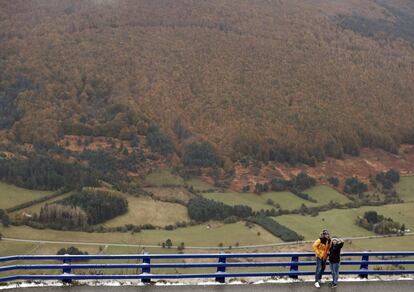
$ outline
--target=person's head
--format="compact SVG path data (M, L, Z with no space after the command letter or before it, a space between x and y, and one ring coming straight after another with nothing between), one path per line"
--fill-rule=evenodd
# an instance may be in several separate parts
M329 231L325 229L324 229L321 234L321 238L324 238L329 239L330 237Z
M334 236L332 238L332 244L335 245L339 243L339 241L338 237Z

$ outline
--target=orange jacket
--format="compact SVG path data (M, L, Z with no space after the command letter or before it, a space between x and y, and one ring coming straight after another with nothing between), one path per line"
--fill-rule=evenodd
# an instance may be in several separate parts
M313 249L315 253L316 257L321 258L319 259L325 260L327 259L329 250L330 250L331 245L331 241L329 238L326 243L322 243L321 240L322 239L318 239L314 242L313 247Z

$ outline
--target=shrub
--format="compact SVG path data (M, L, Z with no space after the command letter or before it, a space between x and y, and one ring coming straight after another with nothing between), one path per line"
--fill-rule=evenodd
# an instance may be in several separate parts
M385 172L381 172L376 175L376 180L382 184L383 188L389 190L393 188L394 183L395 183L399 182L400 178L400 174L398 171L391 169L389 171Z
M393 169L390 169L390 170L386 172L386 178L392 182L392 183L396 183L400 181L400 173L397 171Z
M333 176L329 178L328 181L332 186L337 187L339 186L339 179L337 177Z
M165 247L169 249L173 246L173 244L171 240L172 239L167 239L165 242Z
M345 193L352 194L362 194L362 193L367 191L368 190L368 186L357 178L355 177L351 177L353 178L347 178L345 182L344 191Z
M4 214L1 219L1 220L3 227L7 227L5 228L9 227L10 223L10 219L8 215L6 214Z
M316 180L308 175L304 172L300 172L292 181L291 184L293 188L298 190L301 191L302 191L316 185Z
M148 128L146 139L146 142L153 152L156 152L161 154L164 155L172 154L175 150L174 144L173 143L168 136L163 133L157 126L153 125Z
M298 197L311 202L316 203L317 203L317 200L311 197L311 196L296 189L292 189L291 191L294 195L298 196Z
M392 234L401 232L402 226L404 226L399 223L394 221L390 218L385 218L384 216L380 215L375 211L368 211L364 213L363 217L356 220L356 224L366 229L374 232L378 234Z
M275 178L271 180L270 185L272 190L275 191L285 191L289 186L289 182L283 179L279 178Z
M229 217L225 219L224 219L223 223L226 224L230 224L235 223L239 221L238 217L234 216L231 216Z
M77 247L72 246L67 248L60 248L62 249L58 250L57 255L63 255L67 254L72 255L88 255L88 252L84 252L78 249Z
M255 187L255 191L253 191L257 194L262 194L260 193L265 192L269 191L269 188L267 183L262 184L258 183L256 183Z
M213 148L209 143L205 142L199 143L194 143L186 145L184 148L183 162L185 166L194 167L219 167L223 166L223 162L218 156Z

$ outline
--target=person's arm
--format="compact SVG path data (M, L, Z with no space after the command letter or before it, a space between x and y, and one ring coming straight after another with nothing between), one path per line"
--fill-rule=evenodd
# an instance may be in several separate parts
M342 248L344 245L344 241L341 239L339 244L339 248Z
M316 252L317 251L320 244L320 239L317 239L313 244L313 250Z

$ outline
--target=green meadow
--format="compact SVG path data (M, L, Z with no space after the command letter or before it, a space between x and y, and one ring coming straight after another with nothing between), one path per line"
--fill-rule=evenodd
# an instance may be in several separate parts
M41 198L52 193L51 191L44 191L30 190L22 188L2 182L0 182L0 208L5 209L16 206L20 204Z
M256 211L271 209L275 207L267 203L270 198L274 203L280 205L282 209L286 209L290 210L299 208L303 204L309 207L328 204L331 200L340 203L345 203L350 202L348 198L332 188L325 186L317 186L304 191L306 193L317 200L319 202L315 203L311 202L298 197L290 192L269 192L259 195L252 193L224 192L203 193L202 196L206 198L221 202L230 205L237 205L239 204L249 206Z
M364 212L369 211L376 211L380 214L391 218L395 221L405 224L407 228L413 230L414 226L414 203L406 203L402 204L388 205L376 207L364 207L352 209L338 209L320 212L318 216L313 217L308 215L307 216L299 215L285 215L273 218L278 222L294 230L309 240L317 237L322 229L327 229L333 234L344 237L354 237L375 235L374 233L367 230L356 225L355 222L358 216L363 216Z
M401 177L400 181L396 186L397 193L399 194L402 199L406 202L414 202L414 176L408 176L404 177Z

